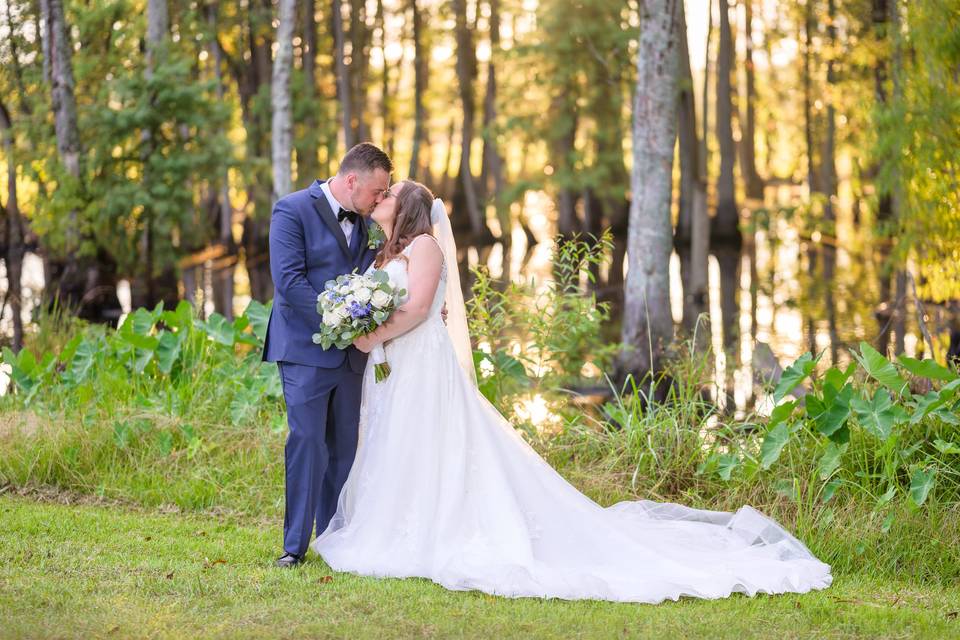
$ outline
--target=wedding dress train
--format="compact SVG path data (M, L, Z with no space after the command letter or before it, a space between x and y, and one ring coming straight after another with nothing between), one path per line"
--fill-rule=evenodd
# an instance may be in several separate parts
M825 588L831 583L830 569L778 524L747 505L733 513L696 510L673 504L647 501L621 502L605 509L579 492L538 456L476 388L461 367L439 312L445 295L442 280L427 320L384 346L393 374L376 384L371 363L365 372L359 450L331 524L311 545L334 570L381 577L425 577L453 590L476 590L508 597L527 596L654 603L683 596L718 599L739 591L745 594L799 592ZM407 289L406 263L398 259L385 266L394 281Z

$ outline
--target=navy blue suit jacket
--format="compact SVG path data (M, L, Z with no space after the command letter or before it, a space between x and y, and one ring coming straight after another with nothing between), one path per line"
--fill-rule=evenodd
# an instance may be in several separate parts
M273 209L269 237L271 274L276 289L267 330L263 355L263 361L282 361L325 368L339 368L347 358L353 371L362 372L367 356L352 346L343 351L332 347L327 350L312 342L312 335L319 330L321 318L317 311L317 297L323 290L326 282L356 269L362 273L373 261L376 252L368 247L368 218L360 218L355 225L349 246L337 219L320 187L323 181L317 180L306 189L294 192L278 200Z

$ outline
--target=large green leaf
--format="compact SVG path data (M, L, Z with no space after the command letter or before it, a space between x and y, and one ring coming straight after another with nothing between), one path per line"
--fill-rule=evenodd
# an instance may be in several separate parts
M761 465L763 469L769 469L772 464L778 459L782 450L790 438L790 431L788 427L785 423L781 422L769 430L761 446Z
M77 346L64 374L64 379L72 384L80 384L85 380L95 362L98 351L100 347L99 343L89 340L84 339Z
M157 366L160 371L165 374L169 374L180 354L183 334L179 332L164 331L160 336L159 343L156 350L157 360Z
M960 454L960 445L940 439L936 439L933 444L935 448L943 454L955 455Z
M955 380L959 377L957 373L939 364L934 360L930 359L920 360L901 354L898 358L899 363L908 371L914 375L938 380L947 381Z
M842 481L839 477L835 477L825 484L821 498L824 503L828 502L834 497L836 490L842 485Z
M827 445L824 453L818 461L817 472L821 480L826 480L832 476L839 467L842 456L848 448L849 443L840 444L830 441Z
M230 415L233 426L239 425L258 404L262 395L259 385L251 384L252 380L240 385L230 404Z
M797 360L784 370L774 391L774 401L778 402L795 388L807 377L812 373L819 358L815 358L808 352L801 355Z
M888 392L884 389L878 388L870 400L865 400L859 397L853 399L851 403L860 424L864 428L882 441L887 441L898 419L898 415Z
M173 311L165 311L161 314L160 319L168 328L175 328L182 331L186 331L190 329L192 325L193 315L193 307L187 300L181 300Z
M909 493L912 500L918 505L922 505L926 500L934 484L936 473L936 468L925 469L918 468L911 474L911 479Z
M233 346L235 341L235 334L233 325L221 314L214 312L206 322L197 320L194 325L202 329L215 342L228 346Z
M771 413L768 423L768 427L772 428L774 426L784 421L791 416L798 403L795 399L776 406Z
M150 334L153 326L153 316L143 308L139 308L134 312L127 315L120 327L117 334L122 340L138 350L153 351L157 347L158 339ZM138 354L139 358L143 354Z
M825 391L823 412L817 416L816 425L818 430L824 435L832 438L846 423L850 413L850 402L854 392L852 385L848 383L838 392L834 392L829 386Z
M735 454L723 454L718 459L718 475L725 481L730 481L733 472L741 463L740 458Z
M836 389L841 389L856 369L856 362L850 362L846 369L842 370L837 367L831 367L823 374L824 383L831 386Z
M869 375L898 395L906 388L906 381L902 378L894 365L866 342L860 342L860 355L853 351L854 355Z
M21 350L18 354L14 354L10 348L3 347L4 363L11 367L11 378L16 385L25 393L29 394L39 382L34 377L37 367L36 359L30 350L25 348Z
M155 354L155 350L139 349L135 349L134 369L136 373L142 373L153 358Z
M144 308L138 308L128 315L124 322L130 328L133 333L142 336L150 335L152 329L155 322L155 318L154 314Z
M264 305L256 300L252 299L244 313L244 315L248 318L254 333L261 342L265 339L272 301L269 305Z

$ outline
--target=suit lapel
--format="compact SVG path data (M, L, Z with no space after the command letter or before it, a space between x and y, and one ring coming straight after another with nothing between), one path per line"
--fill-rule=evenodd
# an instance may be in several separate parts
M341 248L348 258L354 258L347 244L345 235L337 220L336 215L331 209L326 197L321 191L319 197L313 198L313 206L318 213L321 219L326 225L337 240Z

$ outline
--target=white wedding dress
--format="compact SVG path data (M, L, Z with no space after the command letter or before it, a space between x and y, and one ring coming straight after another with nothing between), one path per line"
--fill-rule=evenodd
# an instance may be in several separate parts
M745 594L795 592L826 588L831 582L830 568L775 522L747 505L734 514L691 509L675 504L646 501L623 502L604 509L575 489L541 458L482 395L461 367L440 313L444 298L446 266L427 320L384 346L392 374L376 384L371 363L365 372L358 453L331 524L311 545L334 570L379 577L424 577L453 590L477 590L502 596L608 600L653 603L681 597L720 598L739 591ZM406 261L394 260L384 267L399 286L407 288Z

